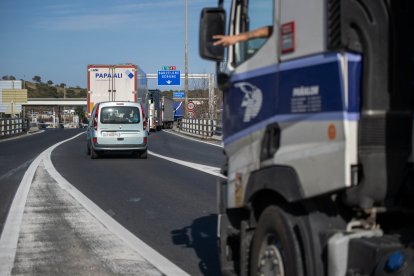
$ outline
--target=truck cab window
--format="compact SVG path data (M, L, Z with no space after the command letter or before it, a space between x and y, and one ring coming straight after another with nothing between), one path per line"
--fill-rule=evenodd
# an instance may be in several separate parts
M273 12L274 12L272 0L250 0L248 1L243 1L246 6L245 8L241 7L242 13L242 18L238 33L251 31L262 27L269 26L273 26ZM264 45L268 38L254 38L234 45L235 53L235 62L236 66L242 63L251 57Z

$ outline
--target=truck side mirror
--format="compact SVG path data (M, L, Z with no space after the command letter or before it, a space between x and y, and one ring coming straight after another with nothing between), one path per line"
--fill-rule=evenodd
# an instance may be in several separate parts
M199 53L202 58L215 61L224 61L224 46L214 46L213 44L215 40L213 39L213 35L224 35L226 23L225 18L225 10L221 8L204 8L201 13L200 21L199 42Z

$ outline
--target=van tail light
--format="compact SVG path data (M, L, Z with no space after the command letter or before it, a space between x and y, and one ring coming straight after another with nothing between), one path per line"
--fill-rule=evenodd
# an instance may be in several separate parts
M147 126L147 121L145 117L145 114L144 109L142 105L143 104L139 104L141 105L141 113L143 124L143 129L146 130Z
M148 142L148 137L144 137L144 144L147 144Z
M95 109L94 120L94 129L97 130L98 124L98 119L99 109L99 105L98 103L96 110Z
M97 142L97 137L93 137L93 143L96 144Z

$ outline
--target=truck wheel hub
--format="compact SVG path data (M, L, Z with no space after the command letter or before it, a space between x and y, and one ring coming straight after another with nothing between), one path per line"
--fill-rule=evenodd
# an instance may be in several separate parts
M258 275L263 276L274 275L279 276L283 276L285 275L283 265L283 260L280 252L278 248L275 244L266 244L261 253L259 257L258 270Z

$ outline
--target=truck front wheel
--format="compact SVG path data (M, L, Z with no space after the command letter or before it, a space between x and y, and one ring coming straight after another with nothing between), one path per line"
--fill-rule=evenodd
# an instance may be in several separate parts
M250 264L250 275L273 275L288 276L292 275L299 276L303 276L303 267L299 244L294 232L291 219L288 214L278 207L272 206L266 208L261 215L256 229L254 235L251 249Z

